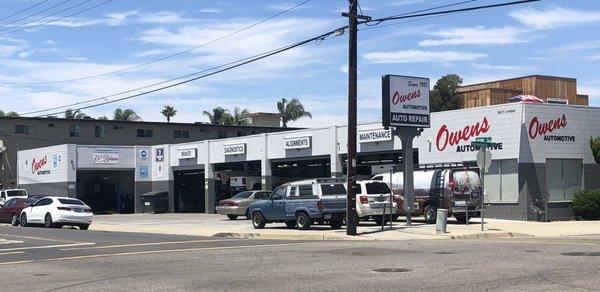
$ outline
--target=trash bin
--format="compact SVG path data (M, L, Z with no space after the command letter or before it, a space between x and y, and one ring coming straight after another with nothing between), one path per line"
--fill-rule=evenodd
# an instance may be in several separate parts
M152 191L154 192L149 192L141 195L142 213L167 213L169 204L168 203L168 191Z

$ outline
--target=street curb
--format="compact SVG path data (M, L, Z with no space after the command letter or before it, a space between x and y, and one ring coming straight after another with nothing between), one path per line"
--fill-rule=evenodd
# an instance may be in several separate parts
M519 238L530 237L528 238L535 237L532 235L523 233L509 232L501 232L497 233L483 233L471 234L451 236L446 236L447 238L452 239L458 240L473 239L482 239L503 238L511 238L515 237Z
M217 238L225 238L248 239L270 239L293 240L351 240L355 241L360 240L365 240L369 241L374 239L367 238L363 237L353 236L329 235L325 234L285 234L251 233L235 233L226 232L222 233L218 233L211 236Z

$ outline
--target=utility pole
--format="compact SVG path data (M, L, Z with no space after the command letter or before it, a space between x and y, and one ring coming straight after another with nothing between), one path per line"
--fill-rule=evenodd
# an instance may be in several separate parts
M347 235L357 235L356 193L356 176L357 154L356 144L357 126L357 32L358 18L363 19L370 20L370 18L358 14L358 0L349 0L349 13L342 13L342 16L348 17L349 21L349 55L348 90L348 122L347 181L348 190L347 193L347 206L346 219Z

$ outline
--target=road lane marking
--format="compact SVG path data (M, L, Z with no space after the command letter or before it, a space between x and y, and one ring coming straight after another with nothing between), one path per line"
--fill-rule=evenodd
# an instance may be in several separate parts
M304 242L302 243L289 243L273 244L251 245L232 246L222 247L210 247L194 248L180 249L162 250L146 251L132 252L114 253L104 254L88 255L67 257L53 258L38 260L31 260L8 262L4 262L0 263L0 266L5 265L11 265L29 263L49 262L58 261L89 259L111 257L130 256L156 254L182 252L198 252L220 250L237 249L254 248L288 246L293 246L313 243L315 242Z
M12 252L0 253L0 256L7 255L19 254L23 254L25 252L21 251L16 251Z
M561 245L578 245L595 246L599 246L600 244L600 243L593 243L571 242L550 242L538 240L527 241L505 240L488 240L484 239L480 240L469 240L465 239L463 240L456 240L459 241L480 242L506 243L521 244L537 244L544 243L542 244Z
M23 241L17 240L7 240L1 239L0 241L0 245L5 244L14 244L23 243Z
M25 250L46 249L52 248L67 247L77 246L90 245L95 245L95 243L91 242L84 242L80 243L66 244L59 245L55 245L35 246L26 247L12 248L0 249L0 252L7 251L18 251Z
M15 237L19 238L36 240L45 241L49 241L67 243L80 243L79 241L67 240L56 239L50 238L37 237L27 236L18 235L6 234L0 234L0 236L4 236Z
M225 242L240 241L236 239L224 239L222 240L199 240L181 241L159 242L140 243L128 244L117 245L99 246L87 247L65 248L59 250L64 251L83 250L96 249L101 249L124 248L130 247L151 246L161 245L182 244L194 243L215 242Z

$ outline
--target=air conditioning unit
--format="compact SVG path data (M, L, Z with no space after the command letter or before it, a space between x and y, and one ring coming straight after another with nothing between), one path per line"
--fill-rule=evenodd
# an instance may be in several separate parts
M567 105L569 104L569 100L564 98L547 98L546 101L547 103L552 104L563 104Z

